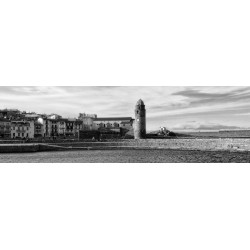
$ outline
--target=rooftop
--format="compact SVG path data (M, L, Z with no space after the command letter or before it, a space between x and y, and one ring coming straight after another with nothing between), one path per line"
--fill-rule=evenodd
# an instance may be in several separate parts
M64 122L69 120L66 118L60 118L58 119L57 120L57 121L61 122L65 121Z
M12 121L12 125L14 123L18 124L29 125L30 125L30 123L26 121Z
M21 112L17 109L9 109L5 108L7 109L0 109L0 112L7 112L5 111L10 112Z
M37 114L25 114L25 117L30 118L36 118L40 116Z
M122 121L121 124L130 124L130 121Z
M132 117L104 117L102 118L98 118L92 119L95 121L128 121L132 120Z

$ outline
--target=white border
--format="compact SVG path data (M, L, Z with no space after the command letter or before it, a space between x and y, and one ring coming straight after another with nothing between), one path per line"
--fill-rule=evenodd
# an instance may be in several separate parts
M157 164L153 165L147 164L73 164L35 164L23 165L13 164L0 167L0 191L1 197L0 217L1 249L249 249L249 226L250 218L249 211L250 207L249 196L250 184L249 180L250 170L247 164L230 165L226 164Z
M0 42L0 86L31 86L174 86L249 86L250 80L249 68L250 64L249 1L135 1L61 1L53 0L40 2L39 1L1 1L0 16L1 37ZM0 166L0 249L7 249L165 249L249 249L249 192L250 188L248 164L228 164L224 165L198 164L194 166L187 164L117 164L113 165L101 164L41 164L24 165L16 164L5 164Z

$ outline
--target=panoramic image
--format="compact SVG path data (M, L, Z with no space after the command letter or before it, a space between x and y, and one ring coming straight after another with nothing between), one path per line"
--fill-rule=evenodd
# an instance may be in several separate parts
M235 162L239 163L250 162L250 87L208 87L132 86L61 87L57 86L51 87L1 86L0 90L1 94L0 103L0 162L6 163L105 163L221 163Z

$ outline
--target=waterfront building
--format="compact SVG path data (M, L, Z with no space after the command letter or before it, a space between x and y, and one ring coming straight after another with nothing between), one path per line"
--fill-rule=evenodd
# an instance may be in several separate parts
M37 137L45 137L45 132L43 123L42 123L39 119L35 121L34 124L34 135L35 139Z
M58 136L59 135L58 132L58 120L56 119L47 119L51 122L49 123L51 126L51 134L49 135L54 136Z
M44 123L45 137L50 137L51 135L51 129L52 125L51 120L46 117L45 119L44 117Z
M4 118L0 118L0 137L3 138L10 138L11 136L11 121L9 120Z
M18 121L11 121L11 138L34 138L35 129L34 126L34 121L27 121L22 120Z
M53 119L45 118L43 119L44 129L44 137L58 136L58 121L57 119Z
M83 129L83 121L82 121L78 119L76 119L74 123L74 132L75 136L79 136L79 131Z
M68 136L77 136L79 135L79 131L83 129L83 121L78 119L72 118L68 118L65 123L66 123L66 128L65 135Z
M66 128L65 135L68 136L74 136L74 125L75 119L70 119L70 118L66 120Z
M31 120L35 120L41 117L41 116L35 113L23 113L24 119Z
M98 117L97 116L96 114L90 114L80 113L78 119L82 121L83 122L82 125L82 129L86 131L92 130L94 129L93 126L93 120Z
M97 118L97 115L95 114L89 114L83 113L79 113L79 115L78 119L82 119L81 120L87 117L92 118Z
M93 128L94 130L98 130L102 128L115 129L123 128L129 130L133 128L133 121L132 117L103 117L101 118L97 118L93 119Z
M51 114L46 117L49 119L59 119L63 117L57 114Z
M58 134L60 136L65 136L66 128L66 123L67 119L61 118L57 120Z
M17 109L1 109L0 112L0 118L5 118L11 120L16 119L20 119L22 115L21 116L21 112Z
M80 130L82 130L83 126L82 127L83 122L80 120L73 118L60 118L56 119L46 118L44 120L44 132L46 137L61 136L78 136Z

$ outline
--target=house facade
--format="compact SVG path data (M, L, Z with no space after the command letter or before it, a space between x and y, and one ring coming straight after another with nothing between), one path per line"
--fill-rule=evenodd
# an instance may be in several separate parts
M67 119L65 119L61 118L57 120L58 134L60 136L65 136L66 130L66 123Z
M12 121L11 124L11 138L16 139L16 138L20 139L25 138L34 138L35 129L34 125L34 121Z
M0 112L0 118L6 118L10 120L11 120L15 119L20 118L21 114L21 112L17 109L1 109Z
M43 123L39 122L39 120L38 120L34 122L34 136L35 138L40 137L45 137L45 131Z
M9 120L4 118L0 118L0 137L3 138L10 138L11 136L11 121Z
M131 130L129 129L133 128L133 121L132 117L104 117L102 118L97 118L93 119L93 128L94 130L98 130L102 128L115 129L123 128L126 129Z
M97 115L95 114L90 114L80 113L78 119L79 120L83 121L82 122L82 130L86 130L84 131L89 130L87 131L91 130L94 130L93 121L96 117L97 119Z

